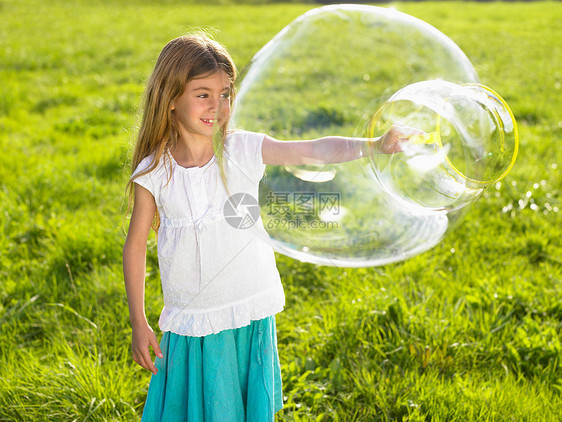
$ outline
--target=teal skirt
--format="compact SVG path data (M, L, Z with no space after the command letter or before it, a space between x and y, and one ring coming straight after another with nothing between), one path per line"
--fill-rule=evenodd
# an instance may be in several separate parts
M160 344L164 358L156 358L155 365L158 370L151 378L142 417L142 422L180 422L250 422L273 421L275 413L282 408L282 386L274 315L241 328L228 330L202 337L183 336L169 332L164 332Z

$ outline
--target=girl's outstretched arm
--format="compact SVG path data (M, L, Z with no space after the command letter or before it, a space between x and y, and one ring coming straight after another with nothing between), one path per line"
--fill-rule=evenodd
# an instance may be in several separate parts
M144 305L144 297L146 262L146 244L156 210L156 205L152 194L146 189L135 183L134 187L135 191L134 195L135 199L129 229L123 250L123 267L132 331L132 349L133 359L141 366L155 374L157 370L153 363L150 355L149 346L151 346L156 354L162 358L162 354L156 336L146 320Z
M399 144L416 135L423 135L424 132L414 128L406 127L395 124L379 138L352 138L335 136L320 138L313 140L291 141L278 141L266 135L262 147L262 156L265 164L276 165L292 165L337 163L350 161L367 156L372 153L394 153L402 151Z

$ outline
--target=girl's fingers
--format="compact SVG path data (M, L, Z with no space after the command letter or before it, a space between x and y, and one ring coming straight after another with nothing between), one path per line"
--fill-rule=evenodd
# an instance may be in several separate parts
M152 373L156 374L157 370L152 363L150 356L150 354L147 346L146 350L140 350L133 354L133 360L142 367L147 370L152 372Z
M163 358L163 355L157 340L156 336L155 335L151 337L150 338L150 344L152 345L154 352L159 358Z
M145 368L152 372L153 374L157 374L157 370L152 361L148 347L147 347L143 350L142 351L142 355L144 359L145 364L146 364Z
M146 330L133 330L132 350L134 361L144 368L155 374L159 371L157 369L152 361L150 350L151 345L156 355L162 359L163 355L160 349L156 336L150 327L146 326Z
M150 370L149 369L146 364L142 355L138 354L133 356L134 361L142 367L148 370Z

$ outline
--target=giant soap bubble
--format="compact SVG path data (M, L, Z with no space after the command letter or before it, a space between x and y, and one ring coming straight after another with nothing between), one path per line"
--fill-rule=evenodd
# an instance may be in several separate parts
M485 130L498 134L509 119L490 120L485 107L474 116L465 114L455 108L457 103L440 104L446 91L464 84L479 83L475 70L465 55L449 38L427 23L394 10L371 6L337 5L313 9L289 24L255 55L239 80L231 127L264 132L280 140L287 141L335 135L357 138L380 136L392 119L424 130L428 135L410 142L409 148L393 156L363 158L339 164L336 156L330 164L298 166L268 166L260 187L261 217L275 250L297 259L322 265L365 266L381 265L405 259L435 246L462 215L462 206L478 196L484 185L473 186L469 180L488 181L507 171L513 155L513 141L508 135L509 151L502 156L494 145L486 144L483 157L461 143L469 141L479 124L488 125ZM444 95L429 95L429 103L424 102L424 92L436 91ZM474 96L491 94L474 87ZM423 81L434 81L429 88L415 84ZM478 165L471 166L480 159L484 161L482 174ZM426 158L433 159L433 164L421 163ZM450 161L448 154L458 154Z

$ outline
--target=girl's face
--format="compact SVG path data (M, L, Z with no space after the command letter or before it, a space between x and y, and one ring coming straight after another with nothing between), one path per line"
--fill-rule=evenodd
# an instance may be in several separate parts
M213 135L213 127L216 125L222 127L230 116L230 104L231 84L225 72L223 70L189 81L182 95L175 100L172 108L178 121L182 138L199 137L203 136L207 139Z

